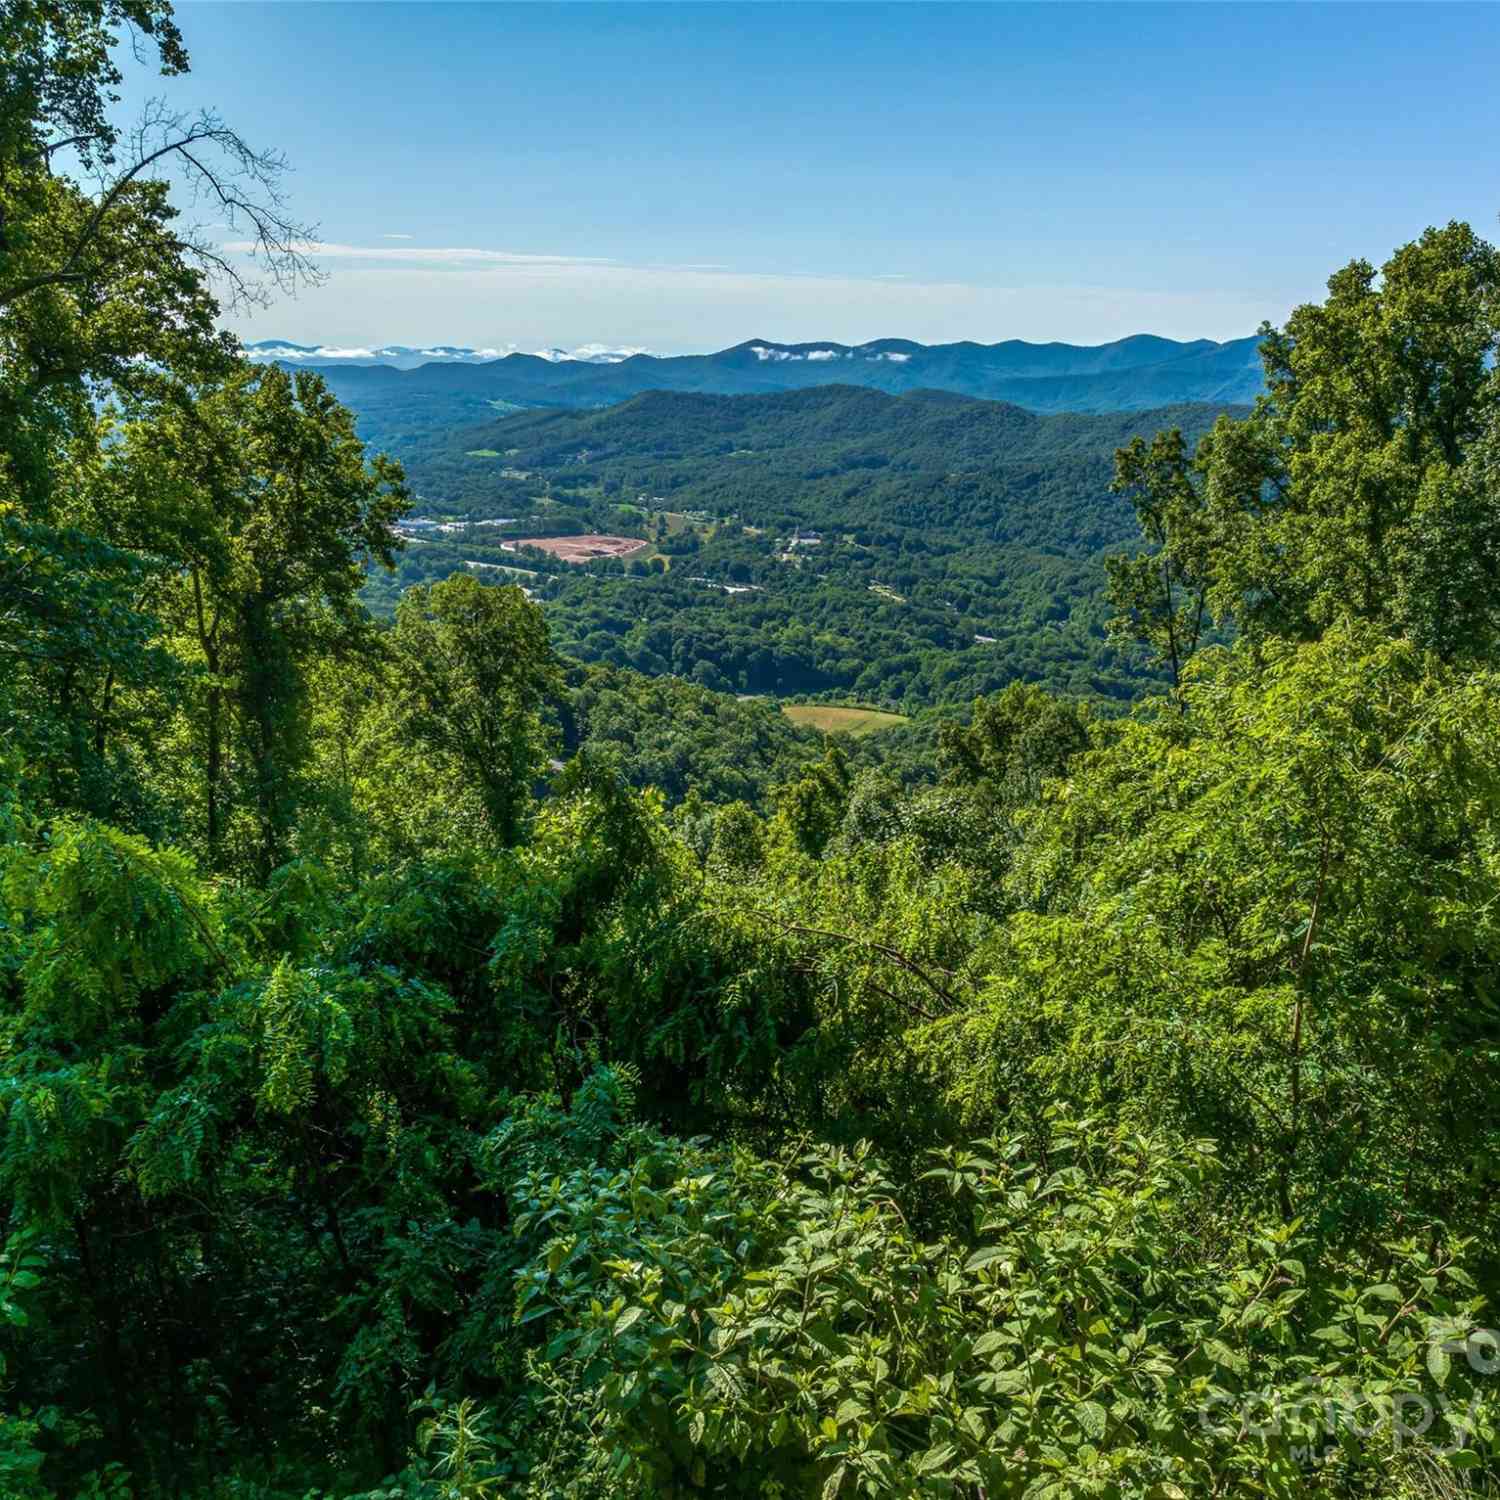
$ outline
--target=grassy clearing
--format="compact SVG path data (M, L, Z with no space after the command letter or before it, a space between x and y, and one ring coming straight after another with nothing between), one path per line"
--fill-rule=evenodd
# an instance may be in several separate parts
M481 458L495 458L503 456L498 450L483 448L466 451L466 456Z
M864 708L817 704L785 704L781 711L799 727L810 727L825 733L845 733L853 735L863 735L907 722L904 715Z

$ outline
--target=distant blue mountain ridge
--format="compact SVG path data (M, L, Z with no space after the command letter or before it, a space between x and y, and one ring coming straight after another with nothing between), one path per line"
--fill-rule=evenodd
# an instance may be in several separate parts
M578 350L504 353L453 346L381 346L343 350L267 339L247 348L251 358L321 371L337 394L357 409L420 403L426 420L449 412L458 417L495 401L522 406L598 407L653 390L747 395L836 384L870 387L894 394L932 388L1008 403L1041 413L1127 411L1191 402L1235 404L1252 402L1263 389L1257 339L1179 341L1148 335L1136 335L1098 346L1008 341L988 345L972 342L926 345L902 339L883 339L852 346L829 341L789 344L754 338L715 353L669 357L590 344Z

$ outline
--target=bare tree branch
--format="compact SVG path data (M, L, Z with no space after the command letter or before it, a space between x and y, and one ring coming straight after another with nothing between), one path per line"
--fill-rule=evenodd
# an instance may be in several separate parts
M152 100L129 135L131 165L112 175L99 174L95 205L60 265L31 275L0 291L0 308L44 287L78 284L107 273L112 257L99 254L114 213L132 184L170 174L186 185L192 202L208 201L220 217L218 226L248 243L245 250L230 252L200 225L170 241L168 245L217 284L228 306L265 305L273 292L293 296L300 288L319 284L325 277L312 258L316 229L293 218L286 207L282 181L289 168L282 153L254 148L212 111L191 115L169 110L162 100ZM54 150L79 140L54 142Z

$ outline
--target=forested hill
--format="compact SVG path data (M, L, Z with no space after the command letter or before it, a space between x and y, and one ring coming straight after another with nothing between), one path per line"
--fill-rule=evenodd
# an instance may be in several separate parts
M1037 415L1015 406L926 390L899 397L848 385L739 398L653 391L603 411L546 410L514 414L429 441L415 435L396 445L420 493L462 504L482 503L503 475L523 474L568 491L594 486L607 496L732 515L756 525L875 526L952 530L1079 555L1135 536L1137 524L1127 502L1109 493L1113 453L1134 436L1173 426L1194 437L1228 408L1196 404L1137 413Z
M928 346L901 340L882 340L856 347L828 343L785 345L755 339L717 353L663 358L640 354L609 365L516 354L485 363L432 362L413 369L336 365L317 368L334 393L364 417L368 439L383 443L386 427L455 425L483 414L497 402L525 406L597 407L611 405L650 390L719 394L758 394L831 385L857 385L899 395L928 388L1013 403L1038 412L1094 412L1137 411L1183 402L1251 403L1263 389L1256 336L1219 344L1205 339L1186 343L1142 335L1099 346L1007 342L988 346L970 342Z
M602 412L527 411L453 433L396 435L426 527L416 533L394 576L373 579L366 600L381 613L393 612L400 589L467 569L487 578L523 581L543 606L558 645L581 661L691 677L710 688L750 693L848 695L906 711L963 702L1020 678L1072 694L1128 700L1152 684L1138 652L1108 637L1103 553L1133 542L1139 527L1129 499L1110 490L1115 451L1134 437L1173 426L1196 439L1224 409L1194 405L1133 414L1039 416L1016 407L934 391L893 396L852 386L753 396L650 393ZM630 558L567 567L505 549L518 537L600 531L637 537L648 545Z
M945 452L952 461L987 462L1002 457L1051 457L1062 451L1098 451L1158 422L1179 419L1190 424L1206 410L1216 413L1224 407L1187 406L1141 413L1039 415L1012 403L978 399L932 388L897 396L853 385L840 384L800 391L743 396L652 391L604 410L543 410L515 414L483 426L537 460L575 450L581 441L602 457L625 451L671 457L704 457L824 444L869 446L898 457L911 468ZM485 436L481 428L465 430L464 437Z

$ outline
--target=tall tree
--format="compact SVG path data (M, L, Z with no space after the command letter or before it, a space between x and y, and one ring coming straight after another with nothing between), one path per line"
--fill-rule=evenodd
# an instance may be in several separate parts
M943 724L938 733L938 758L951 784L982 789L991 805L1008 811L1036 800L1043 779L1063 775L1072 756L1088 748L1091 716L1087 706L1060 699L1032 684L1017 682L995 696L975 700L969 725Z
M1109 623L1113 633L1142 641L1169 670L1173 691L1180 696L1183 670L1209 626L1208 595L1212 574L1212 531L1203 500L1201 471L1189 454L1180 429L1158 433L1149 444L1139 436L1117 454L1113 489L1131 498L1150 550L1132 557L1107 557L1108 596L1118 613Z
M185 72L189 61L168 3L156 0L0 0L0 621L5 622L0 715L55 803L104 813L141 792L109 762L128 689L163 683L165 666L152 609L164 548L149 524L127 545L97 510L120 453L101 441L100 393L128 401L139 416L161 405L177 382L222 381L231 369L235 340L216 328L220 295L247 301L260 293L244 262L226 255L205 228L184 222L161 175L169 167L255 242L272 285L314 275L303 249L310 231L283 210L280 155L254 149L212 113L189 118L150 104L131 128L117 118L122 78L115 51L128 33L142 57L152 47L165 74Z
M313 230L287 214L280 186L286 163L278 153L254 148L214 113L186 116L149 103L131 128L123 128L113 114L122 77L113 55L124 30L154 41L164 74L185 72L189 60L165 0L4 0L0 8L0 334L0 501L18 499L34 511L57 490L56 444L87 429L92 411L86 381L148 390L162 372L221 372L235 342L215 329L219 292L238 302L260 300L267 284L285 288L318 276L305 251ZM252 262L226 253L207 227L185 222L160 174L168 168L187 179L195 197L213 205L213 218L247 235L257 250Z
M1341 617L1363 619L1449 659L1486 657L1500 644L1500 495L1483 438L1494 429L1500 384L1491 363L1500 333L1500 253L1464 223L1452 223L1398 249L1380 268L1355 260L1330 277L1326 301L1296 308L1283 329L1264 327L1261 351L1269 391L1246 420L1221 419L1189 461L1169 434L1121 452L1121 476L1148 498L1141 514L1163 581L1190 580L1189 601L1256 638L1314 639ZM1138 602L1132 607L1148 638L1174 647L1179 614L1167 609L1162 586L1155 615ZM1117 599L1146 599L1149 558L1112 567Z
M395 632L399 696L408 734L478 789L493 836L503 844L513 843L519 835L533 784L544 768L554 740L541 718L543 706L561 688L561 677L541 612L518 588L484 586L470 575L457 575L442 583L409 589L398 607Z
M350 650L373 651L373 633L357 597L369 562L389 567L401 542L391 526L410 504L399 465L380 455L368 460L350 416L315 374L244 366L213 388L190 394L126 429L125 497L116 523L129 542L166 552L182 566L169 605L202 670L200 706L204 827L211 860L221 863L231 813L238 804L253 818L254 833L238 857L264 877L286 855L299 802L299 776L307 755L306 677L311 659Z

